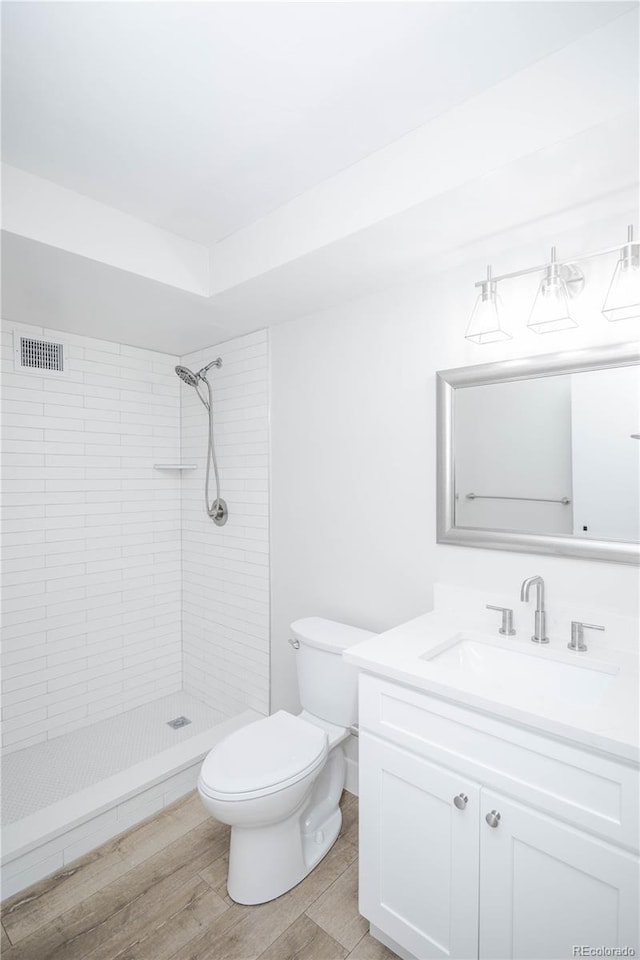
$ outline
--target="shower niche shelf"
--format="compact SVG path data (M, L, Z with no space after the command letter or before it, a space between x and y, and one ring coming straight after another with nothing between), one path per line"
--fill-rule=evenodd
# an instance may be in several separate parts
M176 463L158 463L154 465L154 470L176 470L180 471L187 470L194 470L197 468L197 464Z

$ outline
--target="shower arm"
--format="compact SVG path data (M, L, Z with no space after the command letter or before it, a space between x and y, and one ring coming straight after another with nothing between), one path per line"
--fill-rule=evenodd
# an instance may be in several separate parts
M206 365L197 372L196 376L200 377L204 379L204 375L214 366L218 368L222 367L222 361L220 356Z

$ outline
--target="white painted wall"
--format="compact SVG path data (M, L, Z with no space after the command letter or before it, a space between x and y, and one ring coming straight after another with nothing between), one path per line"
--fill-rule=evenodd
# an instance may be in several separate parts
M109 342L10 323L3 324L2 396L3 406L3 679L2 736L4 749L18 749L113 715L181 688L180 613L180 495L177 475L153 470L153 463L177 459L180 447L180 394L173 367L178 358ZM63 376L14 372L12 329L37 337L47 337L65 342L66 370Z
M197 464L197 470L184 474L182 484L183 615L184 689L231 716L248 707L267 714L269 705L269 533L268 496L268 333L263 330L182 357L180 362L195 371L220 355L224 365L210 371L209 378L213 388L215 438L221 482L221 493L230 510L227 525L217 528L204 512L207 415L193 388L182 386L182 455L185 462ZM211 498L215 497L215 480L211 474Z
M406 285L274 328L271 333L272 369L272 709L297 707L294 656L287 642L289 622L301 616L320 615L379 631L431 609L433 582L465 584L511 596L517 608L520 581L530 574L545 576L549 608L560 602L573 607L579 620L586 601L632 615L638 611L638 571L630 566L439 545L435 541L435 371L452 367L634 339L639 328L633 322L608 324L599 312L616 257L586 263L587 287L574 312L580 328L542 337L524 328L537 283L535 276L504 288L502 296L513 326L514 340L484 347L468 343L463 337L475 296L473 282L485 275L482 255L435 280ZM505 235L493 261L496 273L543 261L553 241L563 256L606 246L625 235L626 224L637 218L637 211L629 210L627 217L599 221L588 229L556 231L544 238L543 224L533 224L531 235L542 239L528 246L522 242L523 232Z

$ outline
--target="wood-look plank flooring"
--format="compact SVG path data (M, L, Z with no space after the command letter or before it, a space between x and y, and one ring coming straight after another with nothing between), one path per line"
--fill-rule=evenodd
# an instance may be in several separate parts
M288 893L270 903L251 907L235 904L226 893L229 828L208 816L195 792L168 809L11 898L2 905L1 960L347 960L395 960L395 954L368 935L368 923L357 913L358 799L345 792L342 803L343 821L340 836L329 853L308 877Z

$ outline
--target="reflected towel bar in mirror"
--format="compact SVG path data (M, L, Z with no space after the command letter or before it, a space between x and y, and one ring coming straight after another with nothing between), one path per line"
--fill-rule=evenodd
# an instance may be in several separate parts
M555 503L559 503L563 505L569 505L571 502L570 498L566 497L559 499L538 498L528 497L489 495L480 495L473 493L466 494L466 499L470 500L481 499L493 499L536 502Z

